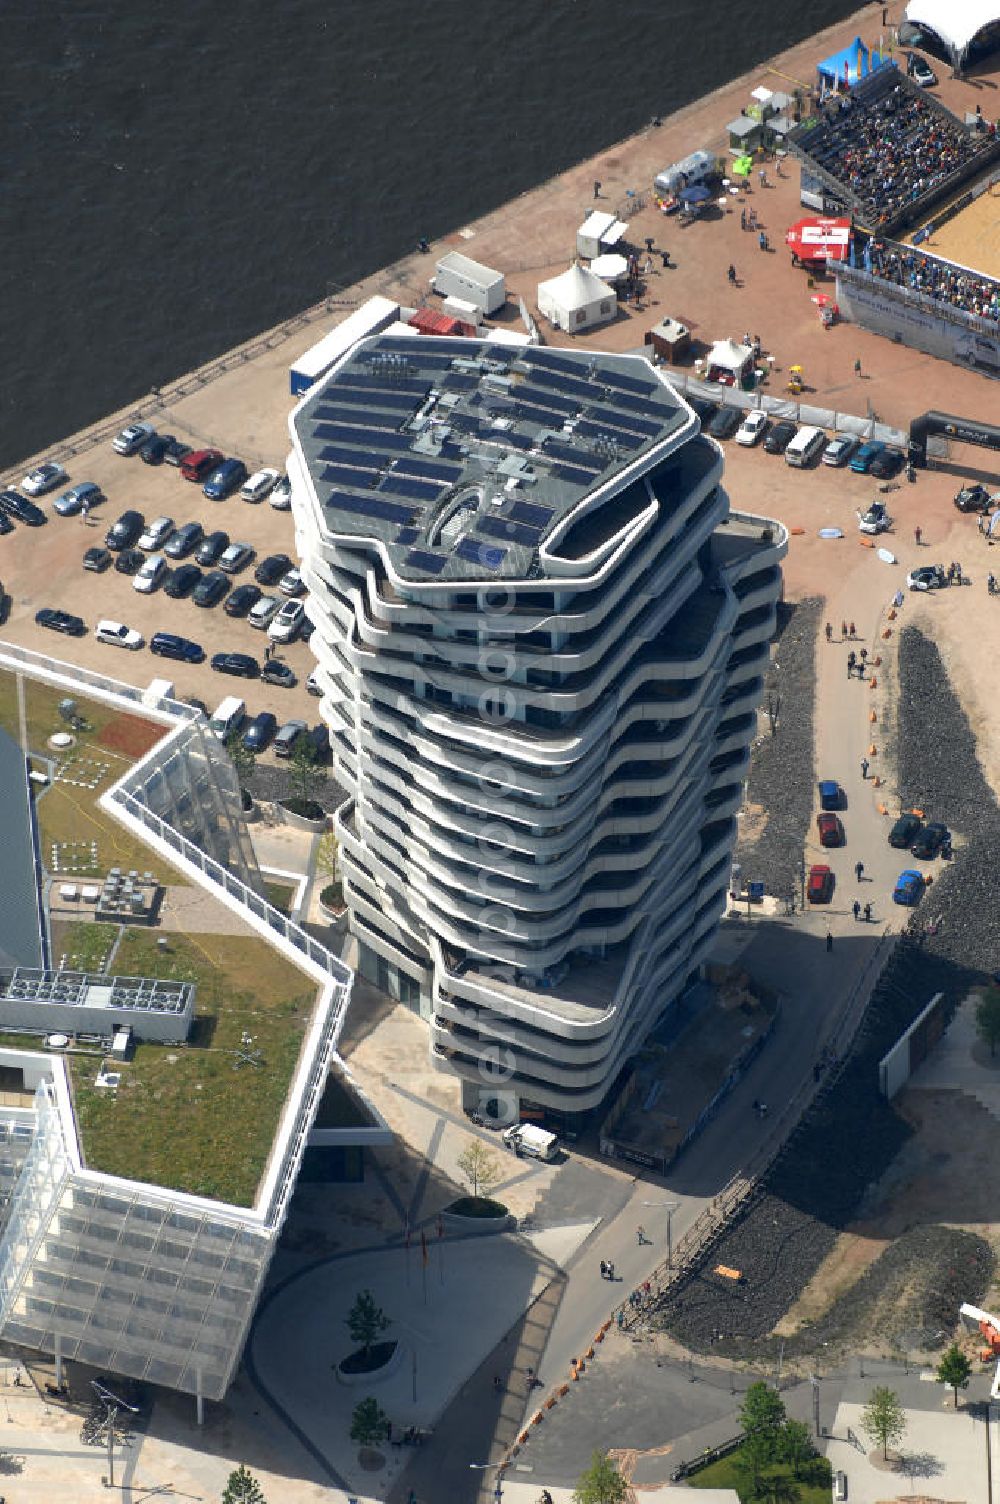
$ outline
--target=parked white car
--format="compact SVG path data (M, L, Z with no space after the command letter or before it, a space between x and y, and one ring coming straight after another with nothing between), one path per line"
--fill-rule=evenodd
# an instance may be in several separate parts
M766 431L769 425L768 415L762 409L755 409L748 412L735 437L737 443L744 446L751 447L755 445Z
M21 487L25 494L32 497L43 495L65 482L69 477L64 467L54 462L47 462L35 468L24 477Z
M105 619L98 621L94 630L95 638L101 642L133 650L139 650L144 644L144 638L138 631L131 629L124 624L110 619Z
M127 456L134 454L145 443L155 435L155 429L152 423L141 421L129 425L121 431L112 442L112 447L117 454Z
M288 475L282 475L271 492L269 497L270 505L277 510L289 510L291 506L291 483Z
M300 571L297 567L293 567L282 576L278 583L278 588L281 593L290 597L298 596L305 593L305 588Z
M164 558L161 554L152 554L145 561L133 579L133 588L140 593L152 593L163 580L167 573L168 567Z
M893 519L887 511L884 503L875 500L865 513L858 512L859 522L859 530L865 534L878 534L889 531L893 524Z
M284 603L268 627L268 635L272 640L283 643L290 643L297 636L305 618L305 609L300 601L291 600Z
M279 598L274 596L264 595L256 603L248 613L247 620L250 626L259 629L266 629L283 604Z
M243 485L240 492L241 498L249 503L256 504L262 502L273 490L279 478L279 472L272 468L262 468L250 476Z
M144 550L159 550L175 530L175 523L171 517L165 515L157 518L149 524L138 540L138 547Z

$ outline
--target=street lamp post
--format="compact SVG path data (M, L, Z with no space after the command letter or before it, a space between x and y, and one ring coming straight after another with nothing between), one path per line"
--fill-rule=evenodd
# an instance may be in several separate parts
M667 1211L667 1258L666 1265L668 1272L672 1270L672 1212L680 1207L680 1203L669 1201L644 1201L642 1205L650 1207L658 1207Z

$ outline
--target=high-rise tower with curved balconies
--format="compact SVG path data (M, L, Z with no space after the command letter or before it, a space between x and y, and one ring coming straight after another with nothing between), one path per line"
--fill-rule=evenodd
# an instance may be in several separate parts
M293 508L314 630L312 639L337 778L350 795L337 817L344 885L361 974L426 1017L434 1062L461 1077L467 1107L493 1099L574 1114L595 1107L706 956L725 903L736 825L780 590L785 533L778 523L729 511L721 451L662 375L641 358L450 339L377 336L354 348L291 415Z

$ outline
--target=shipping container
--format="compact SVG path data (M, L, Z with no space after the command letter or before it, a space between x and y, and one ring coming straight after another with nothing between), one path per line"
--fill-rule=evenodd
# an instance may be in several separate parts
M336 362L360 340L381 331L399 318L399 304L379 295L371 298L319 341L302 354L290 367L290 391L293 396L301 396L329 371Z
M458 252L451 252L438 262L432 284L433 290L444 297L457 297L472 303L488 318L504 306L506 299L505 280L503 274L481 265Z

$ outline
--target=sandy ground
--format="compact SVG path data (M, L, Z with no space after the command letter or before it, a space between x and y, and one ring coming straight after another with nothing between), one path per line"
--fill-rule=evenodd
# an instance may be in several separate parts
M923 242L923 248L934 254L983 271L994 277L1000 277L1000 183L982 195L945 225L934 231L933 235Z

